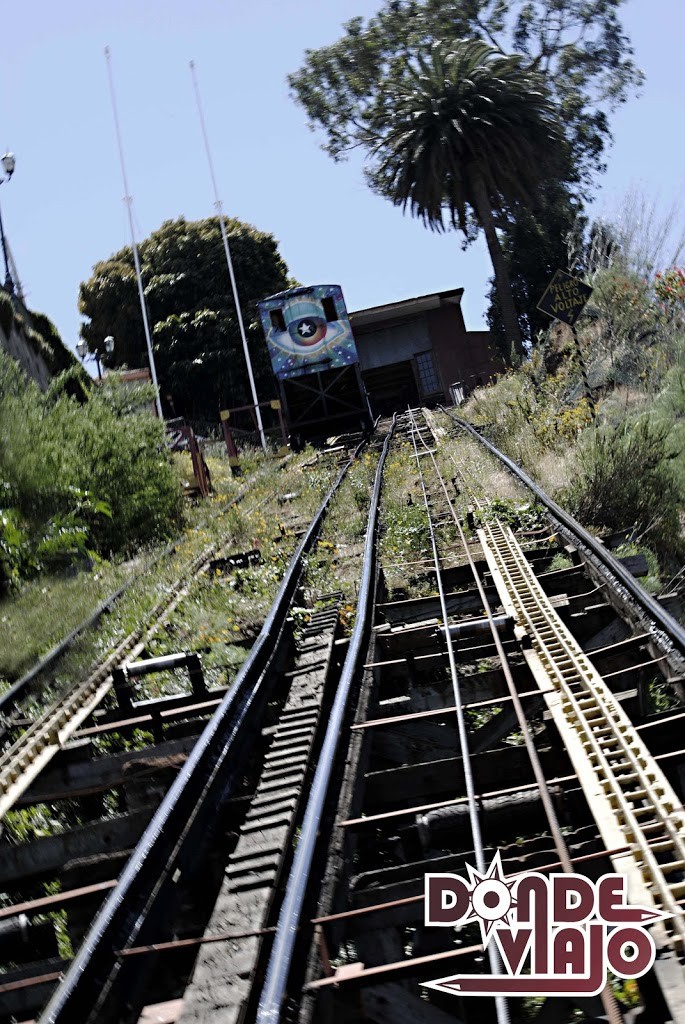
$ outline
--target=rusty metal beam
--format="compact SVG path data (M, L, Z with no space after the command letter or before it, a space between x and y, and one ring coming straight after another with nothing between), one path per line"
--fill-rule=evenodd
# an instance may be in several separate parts
M263 936L276 933L275 926L262 929L240 932L225 932L169 941L117 950L115 956L122 957L135 956L153 952L157 953L196 946L246 938Z
M337 823L339 827L349 827L373 824L381 821L409 815L413 815L440 808L466 803L468 798L465 796L454 799L400 809L369 816L345 820ZM479 798L483 800L499 796L503 796L538 789L537 783L531 783L479 794ZM548 786L563 782L576 780L576 775L572 774L547 780Z
M605 681L609 679L616 678L622 675L639 671L643 669L650 668L668 660L666 656L653 659L612 672L603 672L602 677Z
M402 723L424 718L437 717L447 714L456 712L456 706L447 706L447 707L402 715L385 717L351 725L351 730L363 730L380 726ZM469 709L503 704L513 700L509 695L482 701L463 702L462 707ZM539 696L539 689L519 693L520 698Z
M679 712L673 715L668 715L653 721L648 721L634 727L639 733L665 724L670 724L685 718L685 711L683 712ZM668 755L658 755L657 758L662 757Z
M338 827L359 827L390 819L417 814L444 807L462 804L467 801L467 797L460 797L447 801L439 801L434 803L409 807L369 816L344 820L337 823ZM481 793L479 798L484 799L537 789L537 782L509 788ZM653 760L662 761L677 757L685 757L685 748L653 756ZM547 780L548 786L576 780L577 776L573 774Z
M0 984L0 994L2 994L23 989L29 988L33 986L56 981L61 981L64 975L64 971L57 971L41 975L19 979L15 981Z
M192 712L210 711L218 707L223 698L224 694L219 698L191 703L179 708L164 710L154 713L146 712L139 715L115 721L111 721L98 726L84 728L74 733L73 740L77 740L119 729L152 723L156 718L166 720Z
M365 969L358 965L349 965L343 969L338 969L333 976L320 979L305 986L305 990L316 990L332 986L337 987L342 983L353 982L363 982L388 974L414 973L422 967L432 965L445 960L449 960L481 952L483 948L480 944L464 948L396 962Z
M106 881L66 891L1 908L0 913L0 920L24 913L37 913L57 909L72 901L102 892L103 893L115 887L117 880Z
M424 901L424 893L416 896L402 898L384 903L355 908L355 909L312 919L311 923L317 925L327 924L347 919L361 917L373 913L380 913L401 906L409 905ZM589 854L571 857L573 865L631 852L630 845L610 850L602 849ZM562 867L561 860L534 867L535 872L557 871ZM506 878L511 879L528 873L528 871L507 873Z
M644 632L629 637L611 644L586 652L587 656L591 659L595 656L615 651L619 648L630 645L635 644L644 640L651 640L650 634Z

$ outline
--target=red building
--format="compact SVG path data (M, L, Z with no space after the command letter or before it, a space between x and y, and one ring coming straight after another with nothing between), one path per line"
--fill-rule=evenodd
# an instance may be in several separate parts
M374 413L385 413L421 403L444 401L451 402L450 386L459 383L468 391L491 380L504 367L491 343L489 331L467 331L461 309L462 287L361 310L349 314L359 357L362 376Z

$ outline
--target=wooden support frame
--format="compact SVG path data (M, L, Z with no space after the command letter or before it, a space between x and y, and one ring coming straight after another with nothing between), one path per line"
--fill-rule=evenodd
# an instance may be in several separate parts
M316 369L300 376L278 380L279 390L291 435L314 434L321 425L335 421L357 419L370 426L374 420L358 362L329 372Z
M255 405L246 405L220 411L220 417L221 425L229 460L229 465L234 475L240 475L240 465L238 449L230 422L232 416L241 412L250 412L256 430L258 429L256 409L261 408L270 408L278 413L281 444L277 454L282 457L289 453L286 429L281 399L274 399Z

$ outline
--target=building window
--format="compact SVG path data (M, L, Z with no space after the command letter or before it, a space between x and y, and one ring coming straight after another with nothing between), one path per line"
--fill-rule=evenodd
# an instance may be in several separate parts
M329 296L322 298L322 304L325 317L328 322L338 321L338 316L334 299Z
M272 326L278 332L286 332L286 326L282 308L274 308L276 309L271 309L269 314Z
M432 352L428 351L423 353L418 354L415 358L419 381L420 390L423 395L432 394L441 390L440 384L435 366Z

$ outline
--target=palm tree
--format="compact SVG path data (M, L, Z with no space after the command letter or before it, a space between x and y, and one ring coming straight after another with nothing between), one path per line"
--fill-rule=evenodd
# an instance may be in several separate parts
M495 277L508 345L522 354L521 334L506 264L496 229L497 214L520 203L530 206L532 194L554 156L565 144L552 104L537 75L525 67L522 56L504 56L482 41L463 40L447 45L439 42L433 45L429 58L409 67L393 96L386 96L375 109L366 113L373 159L367 175L374 189L420 218L433 230L445 230L445 220L468 236L474 220L484 230Z

